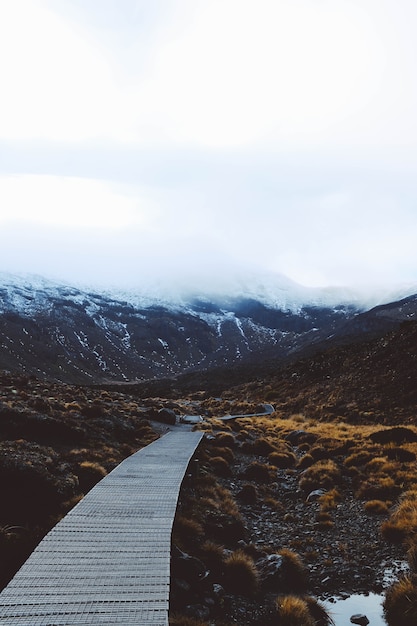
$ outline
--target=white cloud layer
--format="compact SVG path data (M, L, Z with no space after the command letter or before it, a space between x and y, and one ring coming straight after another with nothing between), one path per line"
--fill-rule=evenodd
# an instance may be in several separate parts
M0 0L0 183L0 269L30 271L90 282L134 283L151 276L190 275L218 278L223 272L252 267L286 274L308 285L417 281L417 257L414 251L417 222L416 151L417 82L414 66L417 48L412 25L416 23L417 7L412 0L257 0L118 0Z

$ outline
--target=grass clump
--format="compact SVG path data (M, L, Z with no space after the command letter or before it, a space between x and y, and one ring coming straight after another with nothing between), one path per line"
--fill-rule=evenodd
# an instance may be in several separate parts
M96 462L84 461L79 464L77 469L75 471L79 481L79 485L81 490L84 494L90 490L94 485L107 475L106 469L100 464Z
M226 589L230 592L246 596L254 596L258 590L259 584L259 575L254 561L251 557L241 550L237 550L225 560L224 581Z
M417 623L417 580L416 576L406 576L400 580L387 590L383 606L385 618L389 626L415 626Z
M227 477L231 476L232 472L228 461L221 456L215 456L209 459L209 465L212 471L218 476L223 477Z
M387 502L376 499L370 500L364 504L364 508L367 512L372 513L378 515L383 515L388 513L388 506Z
M334 622L327 613L322 605L314 598L307 596L286 595L280 596L276 599L275 607L277 620L273 623L277 626L331 626Z
M333 460L322 460L315 463L307 469L305 471L299 482L300 489L307 493L319 488L330 489L340 482L341 476L339 468Z
M251 480L262 483L268 483L272 480L273 476L273 469L269 465L255 461L248 466L244 472L244 476L247 480Z
M390 518L381 524L381 533L386 540L395 543L401 543L415 536L417 532L417 493L414 489L405 493L396 507Z
M294 453L290 452L273 452L268 456L268 460L271 465L280 469L285 469L293 467L296 463L296 457Z
M378 476L376 477L372 477L364 482L359 488L356 494L356 498L387 500L394 500L401 494L401 487L397 485L393 478L389 476Z

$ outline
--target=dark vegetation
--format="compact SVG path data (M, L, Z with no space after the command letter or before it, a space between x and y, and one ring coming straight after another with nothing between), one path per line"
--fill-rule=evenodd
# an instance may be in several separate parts
M122 394L84 388L39 382L36 378L2 373L0 379L0 587L5 585L49 529L99 480L125 458L157 437L145 417L153 407L140 408L136 402Z

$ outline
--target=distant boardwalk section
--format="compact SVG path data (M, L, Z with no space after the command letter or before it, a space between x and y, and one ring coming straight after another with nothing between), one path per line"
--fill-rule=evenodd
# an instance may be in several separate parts
M84 626L95 625L168 626L168 616L171 531L181 484L189 462L202 437L202 433L175 429L124 461L89 492L83 500L47 535L13 579L0 595L0 626Z

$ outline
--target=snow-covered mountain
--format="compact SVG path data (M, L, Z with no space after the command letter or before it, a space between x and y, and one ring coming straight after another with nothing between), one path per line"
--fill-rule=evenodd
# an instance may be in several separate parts
M41 377L62 381L89 383L115 380L128 381L171 376L184 372L269 357L280 358L336 333L366 308L358 295L344 290L323 290L307 289L281 277L268 277L243 284L243 280L223 285L222 292L196 291L189 289L177 290L167 296L167 291L156 288L142 292L103 292L84 289L47 280L40 277L0 274L0 368L21 371Z

